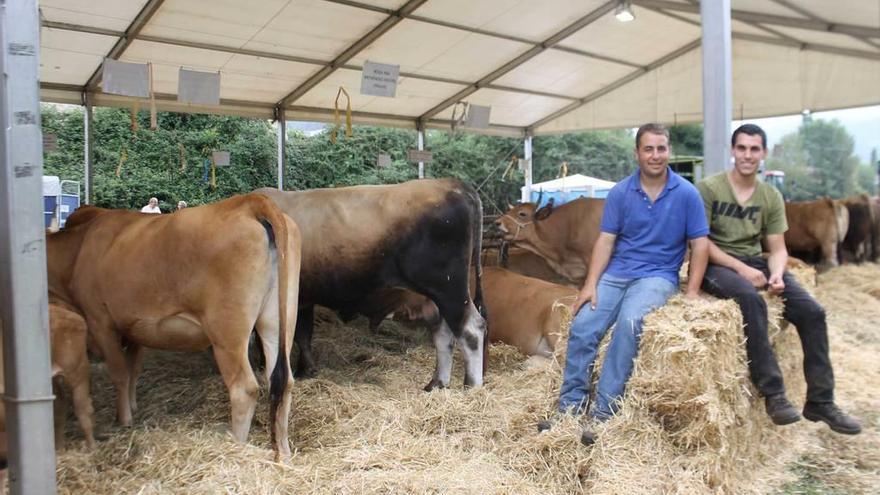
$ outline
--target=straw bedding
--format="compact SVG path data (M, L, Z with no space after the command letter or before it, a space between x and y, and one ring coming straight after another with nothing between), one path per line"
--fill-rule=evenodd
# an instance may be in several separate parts
M748 379L739 311L732 302L709 299L693 303L677 298L647 318L640 355L619 416L595 428L600 440L590 449L579 444L580 424L568 417L550 431L539 435L534 425L553 411L561 375L558 362L529 363L510 346L492 346L486 387L469 391L461 390L461 357L457 354L452 390L420 392L434 369L434 352L426 331L386 320L376 335L368 333L364 320L346 326L327 313L319 313L314 346L322 369L317 379L295 382L291 441L295 453L288 464L273 464L267 434L267 398L261 395L248 445L236 445L228 434L228 398L209 353L149 353L139 387L139 408L133 429L113 428L112 389L101 365L94 365L93 391L99 429L107 436L93 453L84 452L74 421L68 420L69 449L59 455L58 473L60 493L486 493L561 494L578 493L799 493L802 486L819 492L868 493L880 485L880 368L875 364L880 341L874 322L880 321L880 268L876 265L837 268L821 276L814 292L827 308L840 404L863 419L867 430L858 437L845 437L806 421L782 428L771 425ZM800 348L794 329L774 327L773 338L793 403L802 404L804 392ZM781 305L770 301L777 322Z

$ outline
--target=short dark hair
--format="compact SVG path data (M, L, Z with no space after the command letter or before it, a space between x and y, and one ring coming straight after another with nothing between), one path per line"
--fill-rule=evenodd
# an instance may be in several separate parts
M733 132L731 140L731 147L735 146L737 137L741 133L753 136L757 135L761 137L762 149L767 149L767 139L765 131L760 127L754 124L743 124Z
M665 135L668 141L670 137L668 129L664 125L657 123L647 123L638 128L636 135L635 142L636 148L638 148L640 143L640 139L643 134L647 133Z

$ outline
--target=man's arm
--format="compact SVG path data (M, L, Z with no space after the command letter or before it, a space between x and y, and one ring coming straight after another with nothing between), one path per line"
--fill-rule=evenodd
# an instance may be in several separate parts
M783 276L787 263L788 255L784 239L784 234L766 235L766 243L769 250L768 263L770 274L768 281L770 293L777 294L781 293L785 287Z
M761 271L749 266L736 258L726 253L722 250L712 241L708 239L709 247L708 253L709 255L709 262L732 269L737 273L751 282L756 288L763 289L768 283L767 279Z
M709 246L710 242L706 236L702 236L689 240L691 254L690 256L688 282L686 296L689 298L695 298L699 296L699 292L706 269L709 255Z
M615 234L604 232L600 232L592 251L588 274L583 287L580 291L576 300L573 305L573 311L575 315L586 302L591 302L591 307L595 310L597 303L596 290L599 278L606 268L612 254L616 238Z

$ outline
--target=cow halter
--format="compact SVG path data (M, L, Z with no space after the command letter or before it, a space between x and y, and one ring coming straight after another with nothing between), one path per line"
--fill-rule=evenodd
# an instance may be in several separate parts
M515 242L521 230L526 227L534 223L534 220L524 223L519 222L517 219L508 214L504 214L503 217L507 217L517 225L517 229L513 238L510 242Z

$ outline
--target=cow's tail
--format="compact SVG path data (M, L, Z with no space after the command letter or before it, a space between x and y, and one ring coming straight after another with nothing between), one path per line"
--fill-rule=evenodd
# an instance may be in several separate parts
M482 276L482 265L481 261L482 245L482 224L483 214L482 203L478 193L474 190L473 195L473 214L474 220L472 236L472 254L471 265L473 266L475 277L475 282L473 303L483 319L485 323L483 341L483 357L482 364L484 377L487 369L489 337L488 326L488 318L483 299L482 286L481 280Z
M291 261L288 256L290 243L289 234L284 216L278 207L266 196L259 194L252 195L259 199L255 213L263 221L268 222L272 231L277 259L278 302L279 322L278 351L275 365L271 373L269 382L271 443L277 450L279 439L276 438L276 419L278 408L282 401L287 382L291 373L287 352L288 304L288 279L290 275L289 267Z
M867 202L869 219L870 219L870 257L869 261L876 262L877 260L878 241L877 236L877 228L876 224L878 220L874 208L872 198L867 195L863 195Z

